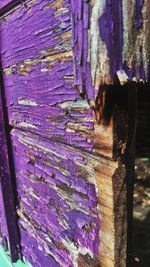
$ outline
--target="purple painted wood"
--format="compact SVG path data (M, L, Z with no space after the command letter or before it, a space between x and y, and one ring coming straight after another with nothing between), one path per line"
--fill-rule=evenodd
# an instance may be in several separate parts
M5 210L4 205L2 192L1 183L0 184L0 243L3 247L7 249L8 231L7 228L5 213Z
M75 101L78 99L83 100L79 95L81 91L75 85L73 69L73 57L71 39L71 24L70 17L71 15L69 1L66 1L65 8L66 12L55 17L52 15L57 12L57 4L51 4L52 8L47 8L48 0L41 3L40 19L39 16L39 5L30 3L27 7L22 7L18 13L14 12L8 20L4 20L1 25L1 44L2 66L4 70L4 78L6 94L8 105L9 119L9 123L13 126L34 131L50 138L54 137L60 139L58 140L69 144L78 146L92 148L92 142L87 144L86 140L90 132L89 130L93 125L92 121L86 122L82 119L92 112L86 108L80 113L77 108L74 108L74 115L69 122L68 116L64 116L65 108L61 103L65 101ZM80 128L74 125L80 120ZM18 90L18 83L21 89L22 90ZM74 130L74 138L71 137ZM19 110L19 114L14 111ZM26 12L31 8L32 11ZM22 19L18 19L23 15ZM55 27L58 31L54 31ZM57 71L57 75L53 74ZM54 119L57 115L57 120ZM52 19L52 26L50 23ZM25 22L23 24L23 18Z
M5 127L3 105L2 99L3 99L1 92L2 89L0 87L0 178L1 202L2 200L1 207L1 215L2 213L1 223L6 223L6 225L2 225L2 238L6 237L7 241L7 244L9 247L12 260L14 261L18 259L19 247L19 239L17 222L16 217L16 212L14 200L14 194L12 185L12 181L10 172L10 168L8 151L6 134ZM6 219L4 218L6 215Z
M99 251L99 231L100 227L98 211L98 200L94 168L96 160L93 154L94 142L94 113L90 108L88 101L80 95L81 91L76 81L74 73L74 57L77 57L76 61L79 66L77 49L75 40L72 36L72 14L70 0L55 1L51 0L36 0L27 2L25 7L20 5L1 21L0 35L1 41L0 53L1 53L4 84L9 123L12 128L11 133L19 205L17 210L21 237L21 244L23 256L35 267L52 266L76 266L81 255L85 256L85 261L89 261L91 265L97 258ZM77 5L76 13L82 8ZM87 41L85 37L85 45Z
M115 118L116 126L114 131L112 122L108 127L98 126L94 114L100 123L107 85L113 84L116 79L122 85L130 80L147 80L148 60L148 48L149 31L145 40L144 34L148 21L148 11L142 13L143 4L150 10L147 1L111 0L92 1L84 0L32 0L13 8L20 1L9 1L1 2L0 40L1 44L0 50L9 124L12 128L11 135L19 201L18 213L23 255L36 267L51 266L63 266L68 267L82 265L96 266L102 255L102 266L112 266L121 264L125 267L126 249L126 215L125 166L121 163L113 160L113 142L118 142L119 150L125 153L127 138L117 137L120 128L126 133L125 119L127 116L119 111ZM103 234L102 249L100 253L99 232L100 228L99 215L99 202L103 218L103 223L101 227ZM107 243L108 235L111 240L109 246ZM137 35L133 43L132 35ZM109 227L105 224L111 219ZM105 191L106 179L108 192ZM95 113L91 110L90 106L94 107ZM127 12L131 5L132 12ZM133 19L134 13L136 13L135 22ZM9 16L5 13L10 9ZM122 237L124 241L121 245ZM134 34L130 34L133 30Z

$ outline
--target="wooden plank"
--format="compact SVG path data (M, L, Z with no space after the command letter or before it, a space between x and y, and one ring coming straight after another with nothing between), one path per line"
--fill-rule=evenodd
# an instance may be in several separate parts
M61 1L37 0L28 2L26 7L19 6L1 20L1 48L3 75L7 102L9 124L12 128L11 133L19 204L17 211L19 218L19 223L21 239L22 255L34 266L76 266L82 257L91 265L96 260L99 249L99 230L100 226L97 205L97 191L94 167L99 159L92 151L94 144L94 113L86 99L84 99L74 81L74 55L72 47L72 31L70 1Z
M117 85L106 88L100 90L98 99L97 100L97 118L100 125L96 123L95 127L97 136L95 146L95 151L105 158L107 162L106 168L103 164L102 168L98 165L96 169L96 174L97 184L99 191L99 207L101 222L100 241L101 239L99 258L100 266L106 267L109 266L125 266L131 252L132 213L133 193L134 155L135 125L136 97L136 90L133 83L124 87L118 86ZM132 111L132 117L131 114L131 109Z
M17 260L19 251L19 237L18 233L17 222L15 204L13 187L12 183L14 183L14 179L13 181L12 178L10 171L10 161L12 158L10 159L10 154L8 151L8 136L6 133L6 118L7 114L5 113L3 104L5 103L4 101L4 97L2 94L2 88L1 86L0 95L0 152L1 150L0 157L0 174L1 184L2 196L5 210L4 213L6 217L7 233L8 233L7 244L10 251L11 257L13 261Z
M88 101L84 100L79 96L79 92L75 85L74 80L72 43L71 18L69 3L66 3L60 11L60 3L58 7L58 2L49 4L48 1L43 1L40 5L30 2L25 8L21 7L7 18L1 21L1 35L2 41L1 48L3 72L7 101L9 117L9 124L15 127L35 132L50 138L54 138L62 142L70 142L70 144L83 147L87 144L86 140L91 137L92 119L88 118L92 113L89 109ZM54 14L52 26L50 25L51 17ZM28 34L27 28L30 28L30 34ZM38 16L40 11L40 25ZM18 85L20 86L21 90L18 90ZM57 76L54 74L57 69ZM70 138L73 134L74 138ZM22 36L22 31L25 34ZM88 146L91 146L90 141ZM12 36L12 30L14 33ZM72 114L70 119L70 113Z
M150 20L149 16L150 10L150 4L149 0L140 1L132 0L134 1L126 0L117 0L105 1L93 0L90 4L90 16L88 46L88 61L90 65L92 84L95 90L95 98L96 98L99 86L103 84L110 84L119 79L121 84L134 80L137 81L149 81L150 79L149 72L150 74L149 63L150 39L150 33L149 26Z
M90 265L95 260L98 252L99 242L99 220L97 208L97 196L96 191L94 167L97 161L102 166L106 164L104 159L101 163L100 159L78 148L45 139L38 135L27 132L21 132L18 130L11 131L14 151L14 157L16 173L18 195L20 200L18 209L19 221L21 232L21 238L23 254L34 266L37 258L40 264L47 259L48 264L53 264L58 266L75 265L77 264L79 254L85 255L85 259L89 258ZM41 248L41 252L38 249L36 244L31 254L28 247L29 241L35 245L37 241ZM37 253L41 253L40 258ZM59 257L63 255L66 257Z
M94 138L91 130L93 126L93 111L89 109L88 101L83 99L80 95L80 90L76 86L74 78L74 67L72 45L71 12L69 2L63 3L54 2L49 4L46 0L38 4L32 1L24 7L20 7L7 17L1 20L1 47L3 74L9 117L9 124L14 127L35 132L48 138L53 138L63 143L70 143L71 145L92 148L92 141L90 144L90 139ZM40 11L40 25L38 16ZM49 23L53 17L52 25ZM27 28L30 29L30 34L28 33ZM22 89L18 90L18 85ZM89 143L86 143L89 138Z
M128 192L126 192L126 173L129 173L131 154L127 165L125 159L129 152L126 148L129 138L128 130L130 126L128 119L128 88L119 86L99 87L103 83L110 84L112 80L107 48L99 33L99 17L105 18L105 1L67 1L30 0L25 7L19 6L1 19L1 49L3 74L8 112L9 125L13 128L11 132L19 201L18 211L22 250L23 255L35 266L46 266L50 264L54 267L63 266L95 266L112 267L125 266L126 262L127 232L127 215L126 211ZM118 1L113 1L111 4L110 15L113 7L117 7L118 18L115 24L116 31L114 36L120 36L120 25L117 29L120 19L120 6L116 6ZM120 60L120 52L115 48L116 63L113 57L113 64L116 74ZM118 73L121 84L126 80L126 75ZM113 19L117 16L113 12Z
M1 17L1 38L2 40L1 45L2 63L2 67L5 68L9 67L8 71L10 72L15 64L18 70L21 64L30 64L34 65L34 62L37 58L43 65L45 64L47 57L52 64L54 60L58 60L58 54L55 59L55 54L60 53L60 57L61 61L65 58L65 52L70 52L71 49L70 44L71 42L69 34L71 32L70 13L68 1L64 6L64 10L60 9L61 5L57 7L57 2L49 2L48 0L44 0L44 2L40 3L40 8L37 1L32 0L28 2L27 1L26 6L22 5L18 6L9 16L5 15L3 20ZM53 17L53 22L49 24L50 20L49 16ZM38 15L40 11L40 19ZM12 33L13 30L14 36ZM62 20L61 22L60 17Z

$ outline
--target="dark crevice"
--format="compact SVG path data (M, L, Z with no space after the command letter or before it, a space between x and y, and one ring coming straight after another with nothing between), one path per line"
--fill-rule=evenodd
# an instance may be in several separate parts
M150 83L139 83L137 86L137 117L136 140L136 155L135 166L134 193L134 198L133 229L132 252L132 261L130 266L135 267L135 266L144 267L150 267L150 206Z
M12 128L9 124L9 121L7 107L5 93L3 81L2 71L0 74L0 83L1 93L3 108L4 119L5 125L5 129L7 145L9 160L10 174L11 172L12 183L14 195L15 205L17 208L18 204L18 199L17 190L15 174L14 162L13 155L11 139L10 131L11 133Z
M149 83L145 84L142 83L138 85L137 98L138 98L137 107L137 121L136 140L136 157L150 157L150 85Z
M6 13L10 11L15 7L20 4L24 5L25 7L25 0L12 0L11 2L7 4L2 8L0 10L0 17L1 17L6 14Z
M6 141L5 139L6 144L1 144L7 147L7 151L2 153L7 153L7 157L6 155L2 155L2 159L4 157L8 158L8 164L2 160L2 165L4 162L4 166L0 166L2 167L2 187L3 195L5 210L7 221L7 225L9 237L9 244L12 261L16 261L20 255L20 240L18 222L18 218L17 214L16 209L18 205L18 201L17 190L15 172L13 154L10 134L11 128L9 124L8 112L7 107L3 78L1 62L1 58L0 61L0 90L1 90L0 94L3 114L2 113L3 118L4 126L3 124L4 129L0 129L2 130L2 134L5 134ZM10 200L7 199L9 198Z

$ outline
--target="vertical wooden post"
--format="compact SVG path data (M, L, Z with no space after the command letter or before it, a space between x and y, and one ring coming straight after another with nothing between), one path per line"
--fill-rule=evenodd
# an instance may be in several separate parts
M130 83L124 86L116 85L101 89L97 101L97 117L100 124L96 123L95 128L95 134L96 138L95 145L95 150L100 156L105 163L101 166L99 165L96 170L97 183L99 190L99 206L101 219L100 246L99 262L101 267L125 267L127 262L127 254L129 254L130 248L130 242L133 201L133 196L134 152L135 126L136 94L136 90L134 84Z
M10 158L10 154L8 148L8 142L11 140L8 140L8 136L6 133L6 127L8 127L7 122L7 113L4 108L5 98L5 97L2 92L2 77L0 77L1 79L0 96L0 177L1 187L4 205L8 234L8 244L12 261L16 261L18 259L19 247L19 236L17 224L16 212L14 196L13 185L12 175L10 167L10 162L14 159Z

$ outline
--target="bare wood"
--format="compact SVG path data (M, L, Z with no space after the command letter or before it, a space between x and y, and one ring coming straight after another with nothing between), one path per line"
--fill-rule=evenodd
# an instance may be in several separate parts
M129 180L130 186L133 180L133 168L131 168L132 162L134 155L134 142L128 147L129 140L132 136L132 142L135 136L134 129L134 115L129 121L128 117L131 106L131 99L129 103L130 107L128 107L128 101L129 95L132 100L135 99L135 94L130 95L130 86L124 88L120 86L120 90L126 90L126 93L121 95L116 95L117 88L113 87L111 89L117 99L114 102L113 94L109 100L113 103L112 112L110 115L109 121L105 122L105 116L110 110L109 104L107 107L107 98L109 98L108 87L105 92L105 101L98 117L100 125L95 121L95 150L100 156L105 158L107 165L98 165L96 169L96 178L99 195L99 210L101 222L100 241L101 239L99 258L100 266L105 267L122 267L126 266L127 254L127 241L128 223L132 215L132 208L130 208L130 214L127 214L127 205L129 202L129 197L132 197L132 189L126 187L127 174ZM97 104L97 114L99 107ZM135 105L133 105L133 109L135 109Z

